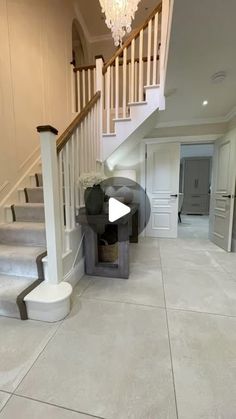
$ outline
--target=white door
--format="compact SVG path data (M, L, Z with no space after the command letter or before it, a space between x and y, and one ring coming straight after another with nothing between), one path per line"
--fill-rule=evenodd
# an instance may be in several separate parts
M179 175L180 165L180 143L167 143L165 144L151 144L147 146L146 175L146 187L147 195L150 201L151 209L151 214L150 219L146 228L146 235L152 237L177 238L178 210Z
M210 213L210 226L209 237L214 243L227 251L231 251L232 234L235 190L236 162L236 150L235 146L236 140L232 135L232 134L224 138L216 141L214 150L213 163L212 187Z

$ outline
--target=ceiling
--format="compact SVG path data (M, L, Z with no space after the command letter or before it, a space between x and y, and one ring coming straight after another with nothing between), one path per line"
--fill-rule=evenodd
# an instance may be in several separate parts
M166 110L159 113L158 124L166 122L185 121L199 119L218 118L226 116L236 104L236 31L235 27L236 5L236 0L205 0L200 2L193 0L175 0L174 7L166 83ZM223 83L213 84L210 78L213 74L223 70L227 72L227 78ZM202 107L203 99L208 99L208 106Z
M85 25L91 38L96 37L101 37L105 35L110 35L110 30L106 27L105 21L104 14L102 14L99 0L77 0L79 9L83 19ZM140 25L145 19L149 15L159 2L159 0L141 0L138 7L132 27L134 28Z

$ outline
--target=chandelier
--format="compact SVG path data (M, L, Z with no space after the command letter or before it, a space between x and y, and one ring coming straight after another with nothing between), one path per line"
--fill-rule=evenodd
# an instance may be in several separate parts
M106 18L105 22L109 29L111 29L112 35L114 39L115 46L122 46L122 39L127 32L128 34L131 30L131 24L138 7L139 0L99 0L102 8L102 13L105 13Z

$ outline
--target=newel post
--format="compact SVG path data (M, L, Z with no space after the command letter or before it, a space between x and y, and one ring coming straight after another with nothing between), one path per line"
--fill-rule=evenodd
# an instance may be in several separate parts
M59 191L58 176L57 149L56 151L56 138L58 131L54 128L50 126L38 126L37 130L40 134L42 169L44 202L45 218L46 238L47 247L48 269L47 281L53 284L57 284L61 282L63 278L62 255L61 224L60 199Z

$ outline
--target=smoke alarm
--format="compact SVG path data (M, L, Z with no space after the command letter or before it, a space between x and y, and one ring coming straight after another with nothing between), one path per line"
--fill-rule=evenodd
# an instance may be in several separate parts
M211 77L211 81L214 83L220 83L224 81L226 77L226 73L225 71L221 71L219 72L218 72L212 75Z

